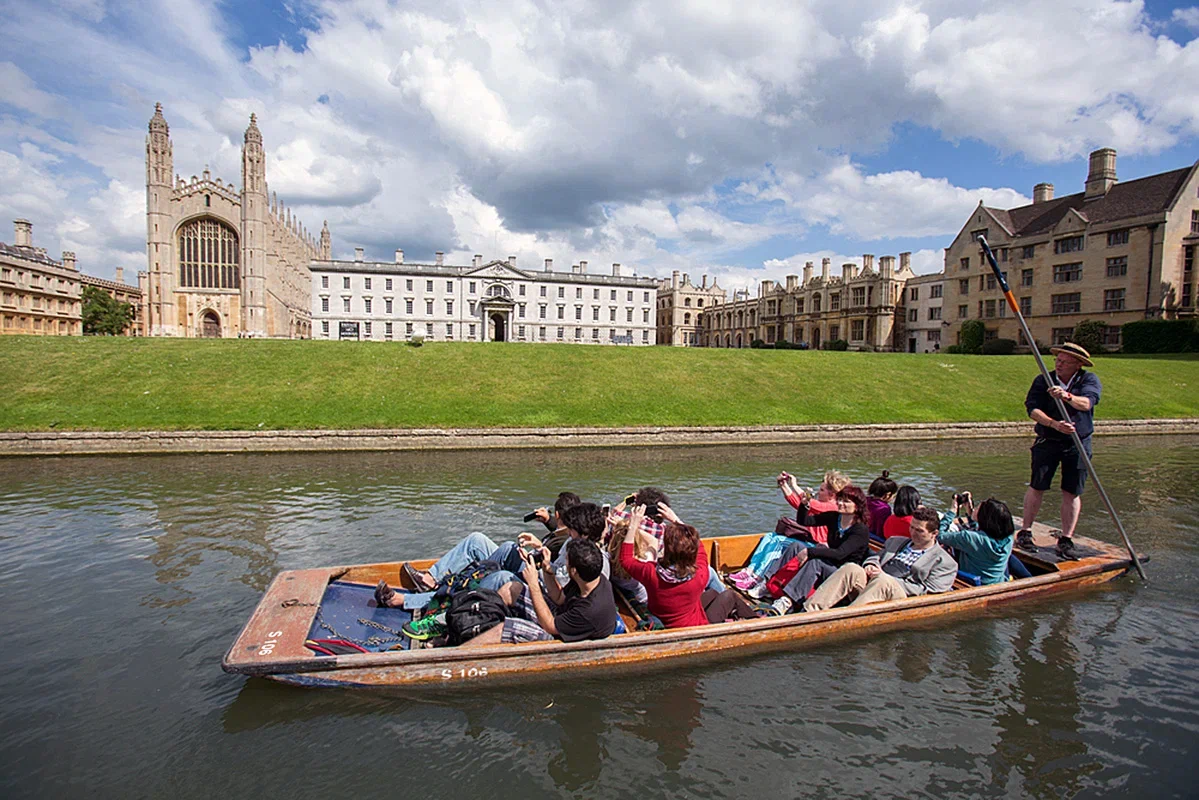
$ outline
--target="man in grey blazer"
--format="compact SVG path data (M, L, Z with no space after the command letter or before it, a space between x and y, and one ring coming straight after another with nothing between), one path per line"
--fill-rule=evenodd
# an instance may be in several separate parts
M857 593L852 606L900 599L930 593L941 593L951 589L958 570L957 562L936 541L939 522L939 515L929 507L921 506L913 511L908 537L896 536L887 538L882 553L867 558L862 566L851 563L843 565L818 588L804 603L804 611L811 612L830 608L853 592Z

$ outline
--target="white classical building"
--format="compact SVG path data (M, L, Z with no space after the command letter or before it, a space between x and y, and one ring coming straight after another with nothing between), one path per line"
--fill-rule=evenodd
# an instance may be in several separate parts
M905 308L907 316L904 328L904 346L908 353L929 353L938 352L950 342L943 343L944 331L949 327L949 321L943 314L944 272L910 278L905 285Z
M447 265L439 251L433 264L404 262L403 250L396 250L394 262L365 261L362 248L356 248L354 261L318 260L311 261L313 337L326 339L407 340L419 332L428 341L508 341L643 345L654 344L656 278L622 276L619 264L613 264L611 275L588 273L586 260L572 266L570 272L555 272L550 258L539 271L517 269L515 257L486 263L476 254L471 265Z

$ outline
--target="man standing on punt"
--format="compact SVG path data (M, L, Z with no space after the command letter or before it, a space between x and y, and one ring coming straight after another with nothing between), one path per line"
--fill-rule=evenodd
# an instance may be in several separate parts
M1059 464L1062 470L1061 536L1058 540L1057 552L1060 557L1070 559L1077 558L1072 538L1081 508L1081 496L1087 477L1085 463L1070 434L1075 432L1090 457L1094 407L1099 403L1102 386L1097 376L1081 368L1093 366L1086 349L1076 344L1069 342L1049 349L1055 356L1055 369L1049 373L1055 384L1050 388L1043 375L1038 375L1032 383L1025 402L1029 417L1035 422L1036 441L1031 449L1032 476L1024 499L1022 528L1017 535L1016 547L1036 551L1030 530L1041 505L1044 492L1049 489ZM1067 410L1067 419L1062 419L1054 398L1060 398Z

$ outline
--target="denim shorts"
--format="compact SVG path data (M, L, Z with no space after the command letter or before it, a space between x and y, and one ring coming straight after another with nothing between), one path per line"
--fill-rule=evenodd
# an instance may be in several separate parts
M1085 487L1087 472L1084 460L1071 439L1061 440L1038 437L1031 449L1032 473L1030 487L1038 491L1045 491L1050 488L1059 464L1062 470L1060 490L1075 495L1081 495ZM1091 436L1081 441L1088 457L1091 453Z

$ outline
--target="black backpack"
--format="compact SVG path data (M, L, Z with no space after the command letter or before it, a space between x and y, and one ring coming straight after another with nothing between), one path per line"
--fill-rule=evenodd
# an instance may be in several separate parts
M451 645L459 645L492 628L497 624L502 624L507 614L507 606L497 592L489 589L476 588L458 592L452 596L446 618L448 638Z

